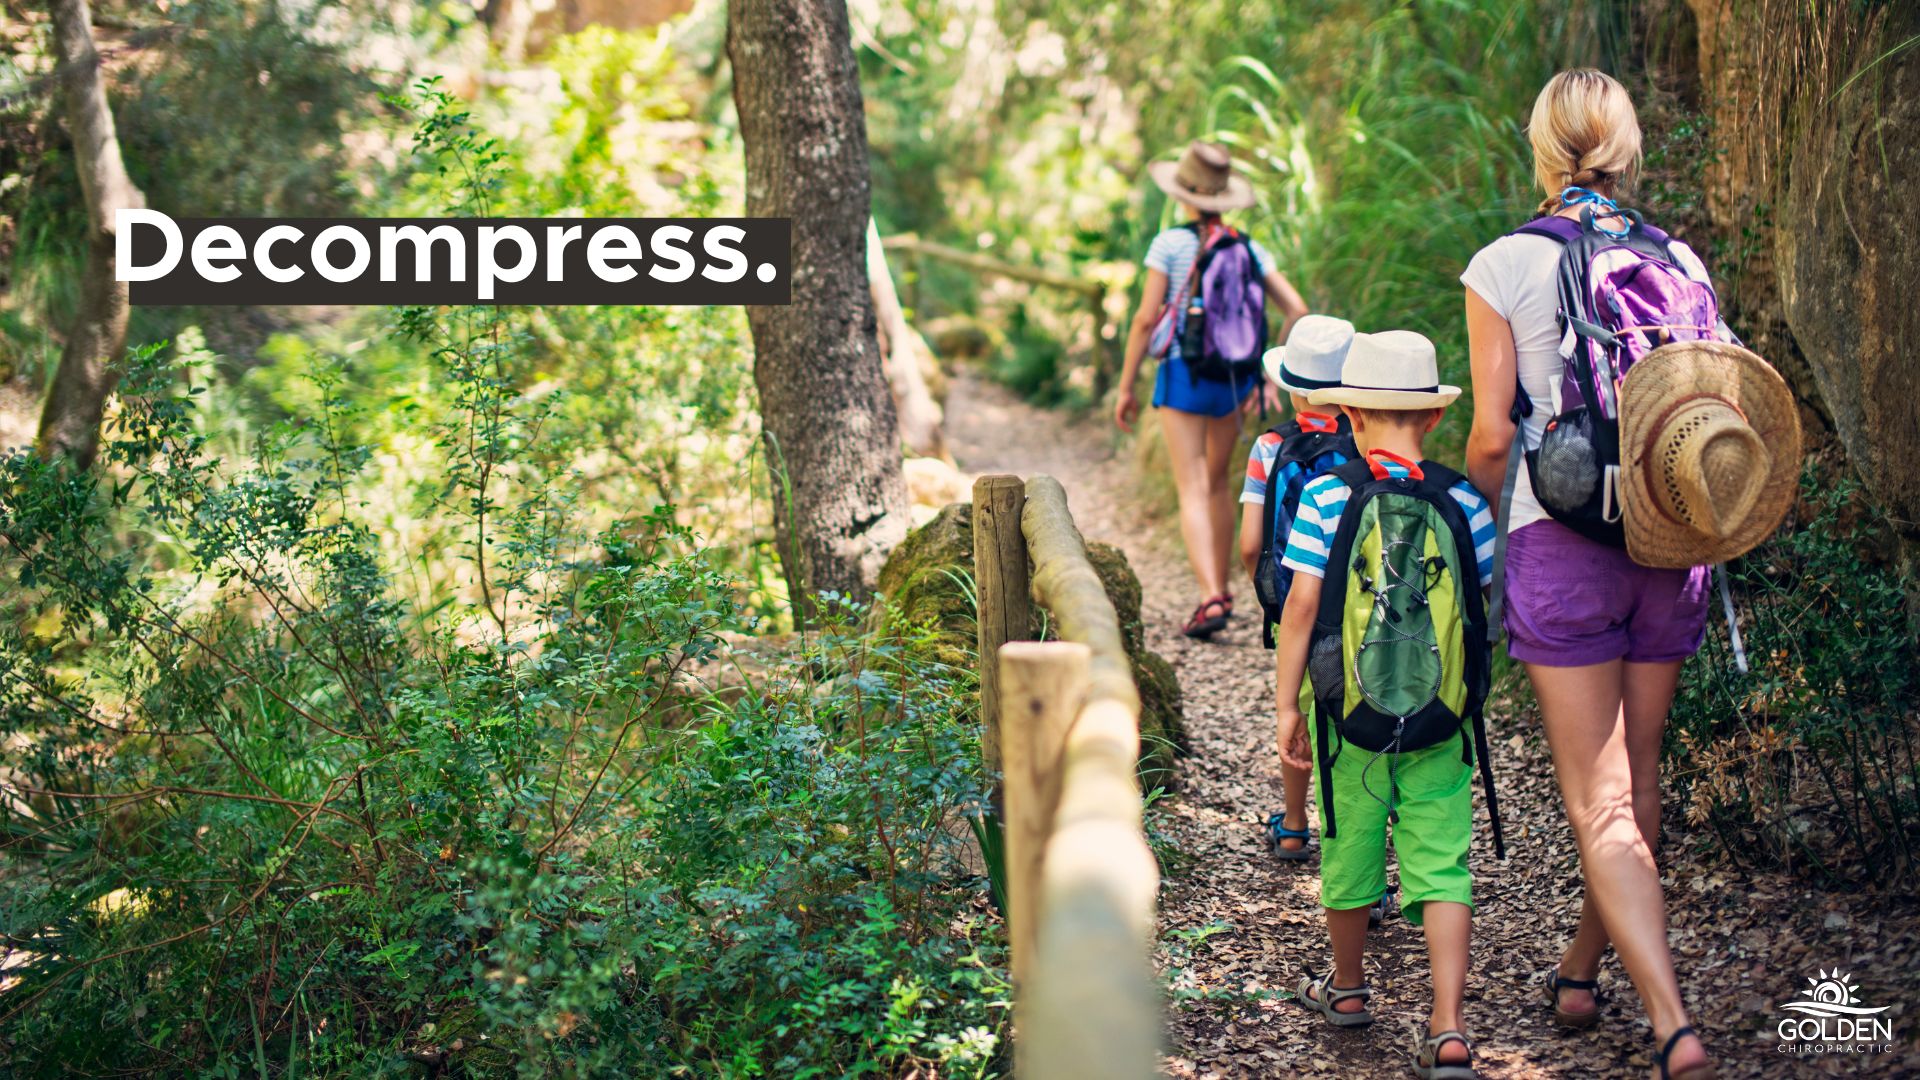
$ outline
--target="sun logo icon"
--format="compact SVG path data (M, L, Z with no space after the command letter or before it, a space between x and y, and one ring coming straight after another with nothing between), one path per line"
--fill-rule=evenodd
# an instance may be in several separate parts
M1821 970L1817 977L1807 977L1808 987L1802 991L1803 999L1784 1003L1781 1008L1819 1017L1870 1016L1886 1011L1887 1006L1869 1008L1861 1005L1857 986L1853 982L1850 973L1842 972L1837 967L1831 971Z

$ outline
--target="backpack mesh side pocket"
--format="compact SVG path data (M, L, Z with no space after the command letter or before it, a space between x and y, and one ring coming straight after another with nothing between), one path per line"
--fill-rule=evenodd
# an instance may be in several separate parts
M1338 701L1344 696L1345 674L1343 668L1343 649L1340 634L1335 633L1317 637L1308 658L1307 670L1315 701L1333 700Z

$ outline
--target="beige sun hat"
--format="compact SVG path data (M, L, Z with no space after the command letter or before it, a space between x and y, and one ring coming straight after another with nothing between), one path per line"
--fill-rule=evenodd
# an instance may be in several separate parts
M1317 390L1340 385L1343 366L1355 336L1354 326L1345 319L1319 314L1306 314L1295 321L1284 344L1267 350L1263 357L1263 368L1269 379L1285 390L1305 396Z
M1309 402L1316 405L1342 405L1381 410L1412 410L1444 407L1460 396L1460 387L1440 384L1436 351L1432 341L1415 332L1398 330L1354 335L1342 369L1340 386L1317 390L1308 395Z
M1784 380L1760 357L1740 346L1714 341L1673 343L1654 350L1629 369L1620 394L1623 522L1629 556L1642 566L1680 568L1726 561L1746 553L1775 531L1793 500L1801 458L1802 435L1796 403Z
M1234 171L1229 151L1221 144L1195 139L1186 149L1177 162L1157 161L1147 165L1148 176L1167 194L1204 212L1216 213L1247 208L1256 204L1257 198L1248 180Z

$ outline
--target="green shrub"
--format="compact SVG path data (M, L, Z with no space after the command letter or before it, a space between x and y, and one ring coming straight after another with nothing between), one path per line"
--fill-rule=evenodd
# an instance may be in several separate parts
M1920 682L1904 582L1885 559L1894 542L1885 520L1867 505L1858 482L1843 464L1815 456L1802 477L1801 520L1729 568L1751 673L1736 672L1723 619L1710 619L1707 645L1683 675L1672 715L1668 751L1691 824L1712 827L1724 858L1748 866L1789 865L1827 882L1892 885L1913 880L1920 823L1920 760L1914 755Z
M238 425L206 411L205 349L135 349L96 473L78 474L23 453L0 460L0 570L12 584L0 630L0 735L18 749L0 780L0 903L9 953L0 1023L11 1065L23 1072L215 1076L402 1074L423 1066L479 1075L984 1075L1000 1070L1006 988L985 885L959 858L984 787L960 673L928 659L930 643L895 619L842 606L784 659L752 671L721 642L750 628L737 585L666 504L621 517L583 494L587 479L565 465L588 436L570 424L571 394L538 386L540 330L519 310L406 308L393 315L395 343L430 361L404 406L421 480L412 506L371 499L366 474L386 466L357 360L303 353L308 378L280 423ZM421 152L456 167L455 209L479 209L498 192L504 157L449 97L428 91ZM390 535L401 515L429 523L417 548Z
M1005 990L981 884L957 856L983 788L962 695L903 631L849 632L866 614L849 610L775 669L728 680L717 635L741 626L730 587L667 509L588 538L577 533L564 489L519 460L540 411L511 394L512 343L487 314L410 312L405 332L440 340L451 400L439 431L449 480L439 496L466 528L467 587L429 611L402 600L349 493L367 448L335 442L337 395L302 430L277 432L237 465L208 456L193 413L199 394L156 349L139 352L107 445L108 473L81 476L20 453L0 463L0 565L16 583L13 618L0 636L0 719L17 747L0 820L10 870L1 889L12 956L5 1029L16 1067L196 1075L395 1072L409 1061L454 1061L476 1074L656 1073L678 1066L721 1076L891 1074L920 1064L982 1074L993 1068Z

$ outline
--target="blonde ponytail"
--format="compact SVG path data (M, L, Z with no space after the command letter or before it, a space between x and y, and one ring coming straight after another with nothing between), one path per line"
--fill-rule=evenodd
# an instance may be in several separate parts
M1536 179L1546 194L1539 210L1544 215L1559 208L1559 193L1569 186L1578 186L1615 198L1639 169L1642 138L1634 106L1624 87L1610 76L1593 68L1561 72L1548 82L1536 99L1528 127L1528 137L1533 150Z

